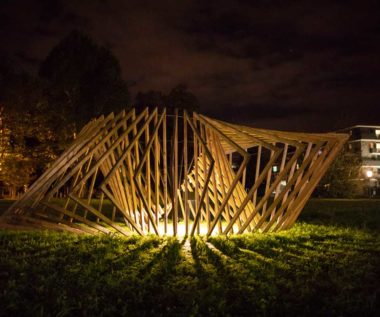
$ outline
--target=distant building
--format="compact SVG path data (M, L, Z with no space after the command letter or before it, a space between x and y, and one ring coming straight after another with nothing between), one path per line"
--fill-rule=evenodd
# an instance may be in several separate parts
M380 182L380 126L368 125L357 125L338 131L351 134L346 146L349 151L360 154L362 161L362 179L367 181L369 186L375 190L379 188Z

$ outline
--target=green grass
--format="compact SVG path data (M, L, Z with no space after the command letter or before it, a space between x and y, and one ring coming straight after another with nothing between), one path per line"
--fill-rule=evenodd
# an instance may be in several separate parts
M329 225L352 228L363 230L370 230L376 232L380 232L380 199L311 199L307 204L300 216L298 221L302 221L312 224L318 224Z
M304 211L300 220L291 230L274 234L252 234L228 237L194 238L185 242L173 238L143 237L133 236L129 238L78 235L43 231L21 232L0 231L0 315L9 316L82 316L120 315L135 316L271 316L276 315L299 316L379 316L380 288L380 201L312 200Z

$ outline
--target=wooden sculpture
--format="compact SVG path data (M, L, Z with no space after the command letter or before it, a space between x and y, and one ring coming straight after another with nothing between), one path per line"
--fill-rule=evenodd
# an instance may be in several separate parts
M27 193L4 213L1 220L6 223L21 223L46 228L60 228L94 234L99 233L119 233L123 235L153 233L159 235L230 234L256 231L265 232L287 229L293 225L317 184L347 139L346 135L332 133L318 134L284 132L261 129L227 123L195 113L191 114L176 112L170 115L156 108L152 111L146 109L137 115L135 109L95 119L84 127L73 143L31 187Z

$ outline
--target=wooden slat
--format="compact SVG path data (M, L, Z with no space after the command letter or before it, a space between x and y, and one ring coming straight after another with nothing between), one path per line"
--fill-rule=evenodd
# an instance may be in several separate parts
M184 111L182 120L177 110L168 116L164 108L160 114L157 108L151 110L147 108L138 114L132 109L96 119L85 126L68 150L32 185L27 193L1 216L0 222L11 222L13 217L20 217L34 226L57 228L79 232L129 235L133 232L142 235L153 231L157 235L168 234L168 216L172 217L173 236L180 234L178 223L184 219L184 235L200 233L201 222L207 227L207 234L260 231L264 232L288 229L294 224L313 190L346 141L348 136L334 133L316 134L268 130L227 123L194 113L190 116ZM236 173L231 167L232 159L235 155L243 159ZM56 202L57 196L64 188L68 195L66 201ZM264 197L258 197L259 186L265 186ZM274 164L280 165L278 173L273 176L272 169ZM249 175L247 167L250 161L255 174ZM95 206L92 200L100 194L99 203ZM190 195L194 195L195 205L190 202ZM106 200L111 209L105 213ZM285 180L284 186L279 185ZM168 147L168 137L171 141Z

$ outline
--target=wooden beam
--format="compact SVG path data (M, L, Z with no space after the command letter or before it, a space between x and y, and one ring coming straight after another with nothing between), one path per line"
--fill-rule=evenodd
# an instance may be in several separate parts
M137 115L135 109L95 119L85 126L73 143L31 187L29 191L0 217L0 221L6 223L17 217L42 228L55 227L78 232L128 235L132 233L143 235L152 231L157 235L168 234L168 216L172 213L173 236L179 234L178 224L183 217L186 235L200 233L200 225L203 220L207 227L207 236L216 232L226 234L256 231L265 232L288 229L294 224L314 189L347 140L349 136L334 133L318 134L274 131L227 123L194 113L190 116L184 111L182 121L177 109L173 115L167 115L165 108L160 114L157 108L151 110L147 108ZM236 173L231 166L234 155L241 155L242 161ZM247 167L251 157L251 153L257 153L252 172ZM57 201L59 191L67 190L67 200ZM263 197L258 197L258 189L264 185L265 189ZM273 175L272 166L279 163L279 172ZM190 193L195 195L195 205L189 202ZM169 147L171 151L168 159L168 137L173 141ZM96 198L100 200L96 205L92 200Z

